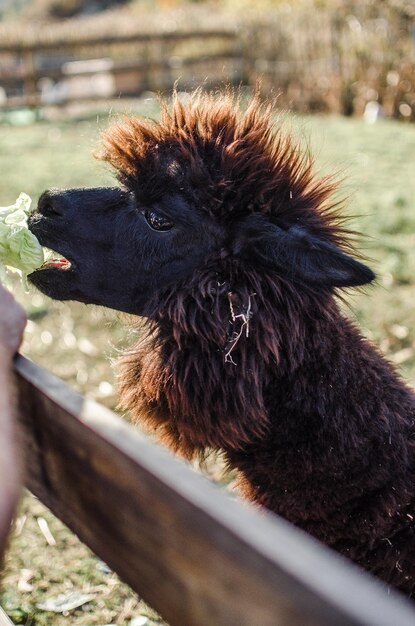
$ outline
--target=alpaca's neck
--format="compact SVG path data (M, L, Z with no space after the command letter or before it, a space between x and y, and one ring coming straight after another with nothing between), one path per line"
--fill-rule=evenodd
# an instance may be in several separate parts
M306 331L304 351L295 368L281 377L277 374L268 387L266 401L271 423L267 437L240 452L228 451L229 462L242 472L241 486L247 496L281 514L329 543L337 542L336 527L350 522L350 529L356 523L362 539L371 529L371 509L379 505L379 498L385 509L385 524L389 523L404 502L409 503L410 484L413 480L415 460L410 442L414 440L415 396L373 346L368 343L350 322L337 313L335 317L318 321L310 325ZM359 521L354 513L357 509L365 519Z
M308 515L307 523L314 518L347 513L353 501L362 496L370 497L391 481L400 489L402 472L413 462L408 456L408 441L412 441L415 416L415 396L380 355L341 314L333 300L329 299L318 308L311 302L284 300L282 292L274 302L256 301L248 335L244 332L227 358L233 337L238 336L240 328L237 323L213 341L190 326L193 319L188 310L182 313L190 328L179 329L170 322L156 327L155 333L123 359L121 375L121 402L141 422L145 421L167 445L189 458L210 448L224 450L230 465L240 470L244 489L248 496L300 524L302 515ZM337 484L336 496L325 499L332 480ZM241 300L245 313L249 301L245 298ZM226 315L226 307L218 313Z

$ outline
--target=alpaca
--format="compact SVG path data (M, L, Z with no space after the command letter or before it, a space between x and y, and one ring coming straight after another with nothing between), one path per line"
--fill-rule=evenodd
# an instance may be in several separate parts
M272 105L262 105L256 95L243 113L237 97L229 93L217 97L196 92L185 105L175 95L171 109L163 103L161 122L129 117L108 130L103 139L102 158L116 168L121 187L45 191L29 226L43 244L65 255L32 274L30 281L50 297L102 305L145 318L140 341L123 356L120 366L120 405L157 434L162 442L187 459L202 457L209 450L220 450L239 477L239 489L246 498L282 516L410 596L415 589L415 395L378 351L339 309L341 289L370 283L375 275L356 256L338 204L333 198L337 183L331 178L317 178L311 161L280 128L274 129Z

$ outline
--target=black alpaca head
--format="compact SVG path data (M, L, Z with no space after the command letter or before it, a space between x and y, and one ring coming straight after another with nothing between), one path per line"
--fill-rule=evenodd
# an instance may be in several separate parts
M208 268L216 282L226 281L232 291L232 273L244 270L272 274L303 289L329 291L334 288L366 284L374 278L372 271L348 254L348 243L330 199L335 186L329 179L315 179L309 157L304 157L281 131L271 126L271 107L263 108L255 97L243 115L239 109L239 102L231 96L214 97L197 94L184 106L176 97L171 110L164 106L160 123L138 119L128 119L109 130L104 139L103 157L117 169L121 187L46 191L40 199L37 211L30 219L30 227L42 244L62 254L72 265L55 261L32 274L30 280L49 296L63 300L69 299L106 306L134 314L149 315L158 293L183 288L201 269Z

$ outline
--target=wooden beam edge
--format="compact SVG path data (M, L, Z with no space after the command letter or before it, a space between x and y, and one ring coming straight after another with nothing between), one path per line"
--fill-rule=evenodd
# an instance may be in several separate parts
M263 562L276 567L303 589L306 595L313 595L324 602L343 618L344 623L372 626L389 626L394 623L403 626L413 626L415 622L415 612L410 603L381 583L284 520L266 511L260 513L224 494L222 490L192 471L168 452L150 441L108 409L82 396L45 370L18 355L15 360L16 373L42 394L67 411L69 420L76 420L166 485L177 492L185 500L190 502L232 537L236 538L249 551L254 551ZM298 598L291 598L291 602L299 602Z

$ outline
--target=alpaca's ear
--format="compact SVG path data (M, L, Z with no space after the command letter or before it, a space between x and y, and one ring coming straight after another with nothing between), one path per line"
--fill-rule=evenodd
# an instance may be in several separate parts
M268 224L266 228L262 228L261 235L256 239L255 254L258 259L267 266L274 268L283 275L290 279L317 286L338 287L347 287L363 285L372 281L376 277L370 268L342 251L334 244L327 242L308 232L303 227L293 226L285 230L275 225Z

